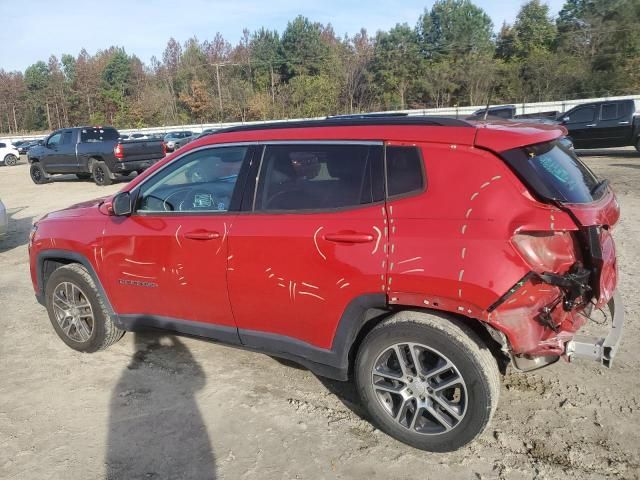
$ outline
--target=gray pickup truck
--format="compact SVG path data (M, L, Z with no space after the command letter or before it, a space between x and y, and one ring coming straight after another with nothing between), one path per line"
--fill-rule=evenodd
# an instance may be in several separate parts
M41 184L49 182L52 174L74 174L80 179L92 178L97 185L110 185L118 175L127 175L133 172L141 172L165 156L165 144L159 140L121 140L118 131L112 127L78 127L61 129L53 132L40 145L29 148L28 159L31 164L30 175L34 183Z

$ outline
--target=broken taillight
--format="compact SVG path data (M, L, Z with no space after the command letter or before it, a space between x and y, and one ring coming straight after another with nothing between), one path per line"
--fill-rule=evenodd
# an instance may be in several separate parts
M516 234L512 240L515 247L534 272L539 273L548 272L559 273L563 273L569 269L577 260L577 250L576 241L571 232L550 232L524 232Z

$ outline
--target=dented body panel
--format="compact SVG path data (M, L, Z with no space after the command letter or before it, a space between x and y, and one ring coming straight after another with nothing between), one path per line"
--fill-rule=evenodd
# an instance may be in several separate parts
M48 250L69 250L85 256L97 274L116 315L166 317L219 326L237 331L240 339L253 332L285 338L316 351L333 352L351 304L361 297L385 295L384 309L417 308L440 310L479 321L504 334L510 354L530 357L559 356L586 320L589 291L598 291L597 306L604 305L613 297L617 281L615 250L611 230L619 218L619 207L609 187L601 199L590 204L564 205L539 200L499 156L499 152L556 139L564 133L561 127L479 122L470 127L378 126L327 127L234 131L203 137L154 165L122 189L131 192L165 166L199 148L238 143L260 146L262 142L330 141L377 142L384 146L411 145L419 148L426 176L425 190L345 210L300 213L260 213L245 209L216 215L154 215L118 217L109 214L109 201L78 206L49 216L39 223L30 248L32 278L36 292L43 292L43 279L38 277L38 259ZM570 235L584 251L586 228L597 228L598 260L581 250L551 273L560 279L553 285L544 270L528 261L514 243L516 235L533 233ZM570 303L561 279L590 277ZM217 233L208 241L184 235L200 231ZM248 181L244 201L253 199L255 185ZM353 322L356 329L364 322ZM353 340L357 332L346 335Z

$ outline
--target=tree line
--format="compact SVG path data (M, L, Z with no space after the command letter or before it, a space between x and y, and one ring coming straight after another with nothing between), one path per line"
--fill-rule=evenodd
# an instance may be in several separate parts
M539 0L530 0L522 6L513 24L503 24L497 35L490 17L470 0L438 0L411 25L404 23L371 36L364 28L352 36L339 37L330 24L324 25L299 15L281 32L264 28L251 32L245 29L239 42L233 46L218 33L210 40L188 39L183 45L170 37L161 58L153 58L146 64L120 47L111 47L91 55L84 49L76 56L68 54L35 63L22 72L0 70L0 133L13 133L48 130L78 124L110 124L122 128L228 121L310 117L370 111L538 101L640 93L640 0L567 0L556 18L551 18L548 6Z

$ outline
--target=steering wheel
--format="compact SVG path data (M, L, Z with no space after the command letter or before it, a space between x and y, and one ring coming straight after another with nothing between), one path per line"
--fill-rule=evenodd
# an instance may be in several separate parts
M183 211L196 211L200 210L207 211L218 210L216 199L211 192L200 188L192 188L179 204L178 210Z

